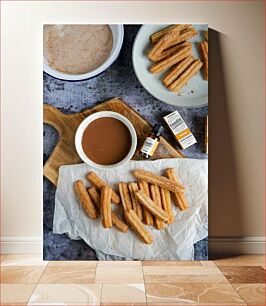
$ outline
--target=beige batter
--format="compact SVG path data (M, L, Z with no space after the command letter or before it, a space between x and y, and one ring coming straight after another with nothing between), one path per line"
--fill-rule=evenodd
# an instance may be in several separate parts
M113 38L111 28L107 25L44 25L44 56L51 67L62 72L70 74L81 74L95 70L98 67L105 62L111 52L113 44Z

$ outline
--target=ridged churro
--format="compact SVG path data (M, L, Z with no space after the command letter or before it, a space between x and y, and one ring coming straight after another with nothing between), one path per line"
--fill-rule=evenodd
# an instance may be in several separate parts
M155 57L157 58L153 61L157 62L165 58L172 56L174 54L183 47L191 45L191 43L186 41L184 42L183 42L177 45L167 49L162 52Z
M130 192L131 198L133 209L136 213L137 215L140 219L142 222L142 206L141 206L136 198L135 193L136 192L139 190L138 184L136 183L129 183L128 186Z
M88 173L86 177L88 181L90 181L97 189L101 190L101 188L107 185L95 172L92 171ZM112 202L115 204L119 204L120 202L120 198L118 194L114 191L112 189Z
M171 29L156 42L149 51L148 54L149 59L153 61L157 61L158 60L158 56L165 50L177 44L179 39L179 32L180 34L178 27L173 27L175 28Z
M136 196L140 203L152 214L156 217L163 221L167 221L168 220L168 216L167 213L158 206L141 190L137 192L136 191Z
M173 195L174 200L176 205L177 206L183 211L187 209L189 206L186 199L184 192L174 192ZM174 169L172 168L168 168L165 173L167 178L168 177L171 180L176 182L179 183L179 182Z
M84 210L88 216L92 219L93 219L97 218L98 214L90 197L83 182L81 180L77 180L75 183L75 190L80 202L81 203Z
M101 205L102 223L104 228L111 228L112 226L112 217L111 213L112 213L111 207L111 203L112 189L108 186L103 186L101 190Z
M192 27L190 28L185 29L180 32L179 39L178 43L180 43L189 39L193 37L199 33Z
M172 91L177 92L179 92L184 85L186 85L189 80L199 71L202 66L202 62L198 59L197 59L172 83L167 87Z
M153 73L157 73L161 72L175 64L179 62L190 55L192 51L192 45L190 44L188 45L183 47L179 49L178 50L176 53L152 65L149 70Z
M204 41L200 43L200 48L203 64L203 75L205 80L208 80L208 42L206 41Z
M87 189L88 192L90 196L92 201L97 208L100 209L101 205L101 198L100 194L96 188L95 187L91 187Z
M159 187L156 185L152 185L150 186L151 194L151 198L156 205L161 208L162 208L162 204L160 192L160 187ZM158 230L164 229L165 228L165 224L162 220L157 217L155 217L155 223Z
M119 190L122 204L124 211L128 211L132 209L132 204L128 187L127 183L121 182L119 184Z
M192 54L177 64L167 73L163 79L163 82L166 87L168 86L174 81L191 65L194 60L194 56L193 58Z
M190 24L175 24L177 25L172 25L168 27L154 33L150 36L150 39L151 43L156 43L160 38L166 34L171 30L175 28L176 28L180 31L182 31L190 27L192 25Z
M143 219L142 221L147 225L153 225L153 218L152 214L151 214L143 207L142 206L143 212ZM144 181L140 181L139 184L139 189L144 191L149 198L150 196L150 192L149 185L148 183Z
M112 212L111 217L112 215L112 221L114 225L118 230L122 232L126 232L128 231L128 227L127 224L124 223L116 214L117 213Z
M127 217L126 217L130 224L132 228L142 239L146 244L150 244L153 242L153 238L150 233L144 226L144 225L136 214L133 210L131 210L126 212Z
M170 191L167 190L163 188L160 188L162 203L162 207L166 212L168 215L168 219L167 223L169 224L173 223L174 219L174 216L172 207L172 203L171 198Z
M157 175L151 172L143 170L137 169L132 171L133 175L140 180L143 180L152 184L154 184L164 188L170 191L175 192L181 192L184 190L184 186L179 183L173 181L165 177Z
M208 31L205 31L204 34L206 40L208 43Z

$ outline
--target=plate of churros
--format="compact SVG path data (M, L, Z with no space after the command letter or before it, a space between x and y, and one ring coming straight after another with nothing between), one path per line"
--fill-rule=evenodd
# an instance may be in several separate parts
M171 105L187 107L200 107L208 104L208 26L204 24L196 25L186 24L164 25L152 24L154 25L143 25L140 29L135 39L132 53L133 65L136 75L143 87L152 95L159 100Z

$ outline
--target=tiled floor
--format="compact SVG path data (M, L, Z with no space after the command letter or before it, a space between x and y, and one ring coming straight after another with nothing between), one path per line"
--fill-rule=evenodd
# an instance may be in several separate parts
M163 261L103 262L87 261L43 262L38 255L1 255L1 305L88 305L138 305L160 306L171 305L215 305L226 306L249 305L265 305L265 261L264 256L241 256L219 259L212 261L183 261L171 262Z

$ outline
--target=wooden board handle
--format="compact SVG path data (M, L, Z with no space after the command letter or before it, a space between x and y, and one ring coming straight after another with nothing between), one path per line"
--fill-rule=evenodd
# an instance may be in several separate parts
M55 128L58 132L60 137L62 134L63 129L64 131L63 125L64 127L65 123L64 121L66 117L66 115L56 108L50 105L46 104L44 104L43 107L43 119L44 123L48 124Z

